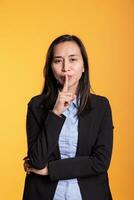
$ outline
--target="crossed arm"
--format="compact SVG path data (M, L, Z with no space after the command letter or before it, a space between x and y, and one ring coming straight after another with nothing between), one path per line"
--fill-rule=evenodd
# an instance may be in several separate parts
M33 111L32 113L32 108L28 107L27 122L27 126L28 148L28 157L30 161L31 166L37 170L35 173L41 172L40 175L49 175L51 180L68 179L78 177L83 177L100 174L108 170L110 163L112 151L113 143L113 131L114 125L113 127L111 108L108 99L106 99L105 103L103 116L100 127L97 139L95 144L93 148L92 155L86 156L80 156L72 158L68 158L59 160L56 160L48 162L50 156L53 151L57 141L59 133L63 125L65 119L64 117L60 117L53 113L54 112L49 112L49 113L45 122L45 132L41 131L38 125L35 117ZM46 143L46 139L45 134L52 134L51 137L51 141L48 141L49 145Z

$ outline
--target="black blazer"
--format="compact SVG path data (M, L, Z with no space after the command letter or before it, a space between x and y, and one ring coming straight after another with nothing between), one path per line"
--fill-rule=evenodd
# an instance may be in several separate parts
M106 97L91 93L90 102L91 100L91 109L84 110L82 114L79 116L78 131L78 143L77 148L76 157L72 158L61 159L59 150L58 141L59 134L64 123L66 118L63 114L61 118L50 110L46 111L43 107L42 101L43 99L43 95L37 95L31 98L28 104L27 116L26 121L26 129L28 146L28 150L27 154L30 159L30 163L36 168L41 169L47 165L48 167L49 175L44 176L35 174L31 172L28 176L26 173L25 184L24 182L23 200L53 200L54 195L58 181L62 179L68 179L77 178L83 200L112 200L112 197L109 184L108 171L107 173L109 167L112 153L113 141L113 125L112 114L110 104L108 98Z

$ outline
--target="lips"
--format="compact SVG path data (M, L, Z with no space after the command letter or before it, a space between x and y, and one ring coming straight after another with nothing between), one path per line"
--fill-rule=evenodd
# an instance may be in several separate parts
M61 78L64 82L65 80L65 76L62 76ZM73 76L69 75L68 76L69 81Z

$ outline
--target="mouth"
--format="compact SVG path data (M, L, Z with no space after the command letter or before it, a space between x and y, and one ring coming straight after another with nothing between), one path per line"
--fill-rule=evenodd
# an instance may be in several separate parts
M65 80L65 76L62 76L61 79L64 83ZM70 76L69 74L68 79L69 80L74 76Z
M65 76L61 76L61 80L64 84L65 80ZM69 80L74 76L68 76L68 80Z

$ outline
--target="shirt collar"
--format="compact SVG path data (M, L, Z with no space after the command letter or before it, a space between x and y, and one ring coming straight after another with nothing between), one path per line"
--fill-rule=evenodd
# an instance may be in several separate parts
M78 98L77 96L72 102L75 107L79 107L78 106L80 102L80 94ZM77 101L77 97L78 99L78 104Z

